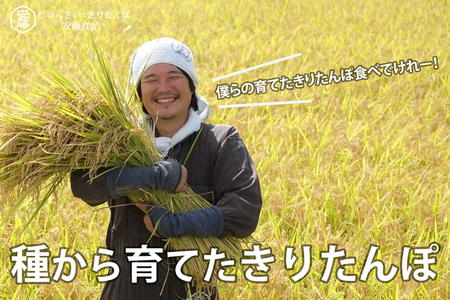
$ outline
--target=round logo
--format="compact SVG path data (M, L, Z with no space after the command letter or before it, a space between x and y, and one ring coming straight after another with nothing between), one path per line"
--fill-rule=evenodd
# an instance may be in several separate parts
M187 61L190 62L192 59L192 54L190 50L185 46L182 44L178 42L173 42L172 45L172 49L181 56Z
M35 27L36 21L36 16L33 10L27 7L22 5L22 6L18 7L11 12L10 17L10 23L12 28L17 31L21 33L25 33L31 30Z

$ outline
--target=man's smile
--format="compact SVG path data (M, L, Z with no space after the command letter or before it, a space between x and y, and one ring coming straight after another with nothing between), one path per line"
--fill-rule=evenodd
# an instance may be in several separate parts
M165 103L170 102L175 100L175 98L170 98L172 99L162 99L156 101L159 103Z

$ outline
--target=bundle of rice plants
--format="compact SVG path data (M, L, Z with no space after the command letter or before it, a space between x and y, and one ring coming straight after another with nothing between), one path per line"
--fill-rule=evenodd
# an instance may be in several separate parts
M38 69L41 79L32 81L35 90L32 94L33 102L9 90L2 90L14 104L13 108L0 108L0 189L4 197L9 197L17 210L24 199L39 198L39 203L32 218L55 191L59 190L72 171L81 169L89 171L89 176L91 180L100 175L98 169L106 166L108 171L128 166L143 167L152 165L161 158L152 142L152 134L146 122L134 88L124 93L111 62L103 57L93 42L95 59L90 59L90 73L80 73L81 80L69 75L64 75L46 61L48 70ZM187 236L182 238L169 238L166 246L173 250L199 249L199 256L189 259L184 265L183 272L192 276L197 291L206 290L216 284L216 276L209 283L202 281L209 265L201 258L213 247L227 254L227 259L233 259L238 263L242 253L242 240L231 236L222 239L214 238L199 238ZM172 212L183 212L206 208L212 205L189 189L181 193L175 193L159 190L148 193L143 191L129 196L134 202L143 200L160 206Z

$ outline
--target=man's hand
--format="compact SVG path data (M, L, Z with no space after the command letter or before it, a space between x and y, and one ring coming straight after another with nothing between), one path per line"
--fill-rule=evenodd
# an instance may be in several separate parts
M136 205L137 206L142 210L146 213L145 214L143 218L143 220L148 231L157 237L160 237L160 235L158 235L154 229L152 221L147 212L149 205L148 203L144 202L140 201L142 202L137 202Z
M176 192L181 192L186 190L187 188L187 182L186 184L187 178L187 170L182 164L181 166L182 170L182 174L180 182L175 191Z

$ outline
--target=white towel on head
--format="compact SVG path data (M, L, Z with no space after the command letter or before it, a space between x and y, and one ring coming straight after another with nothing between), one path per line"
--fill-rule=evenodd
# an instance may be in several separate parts
M199 81L196 76L195 65L192 52L187 46L180 42L171 38L160 38L145 43L139 47L132 56L130 69L131 73L131 77L135 86L140 81L141 77L146 70L153 65L161 63L166 63L174 65L185 71L189 75L193 82L195 87L198 87Z

